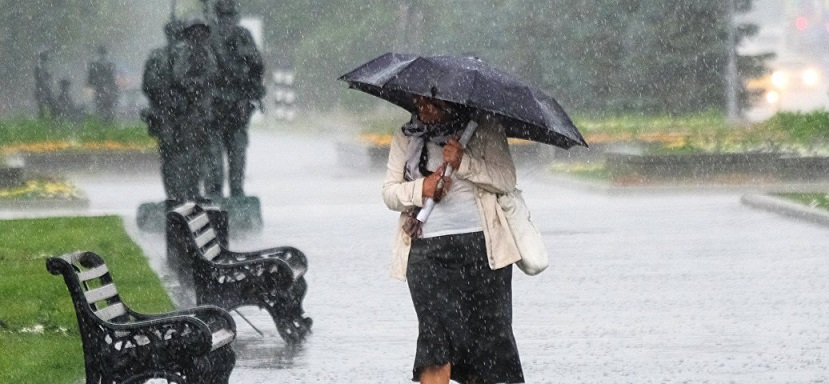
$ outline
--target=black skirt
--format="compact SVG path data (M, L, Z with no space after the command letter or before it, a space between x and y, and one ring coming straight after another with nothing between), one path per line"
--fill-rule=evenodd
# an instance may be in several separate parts
M413 381L418 381L421 371L426 367L443 365L451 363L451 379L463 383L475 378L483 382L502 383L524 383L524 378L512 329L511 266L495 270L490 269L487 259L483 232L413 240L407 270L407 279L419 324L419 334L413 372Z

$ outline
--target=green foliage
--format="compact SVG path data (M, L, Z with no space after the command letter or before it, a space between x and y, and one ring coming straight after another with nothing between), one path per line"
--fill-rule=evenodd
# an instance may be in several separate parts
M664 115L659 116L625 115L587 118L583 117L574 119L575 124L584 135L595 134L608 134L613 135L647 133L702 133L732 128L722 114L714 112L676 116Z
M764 122L736 125L729 123L721 113L713 112L691 115L650 117L639 115L626 115L597 118L575 118L574 122L590 143L592 139L604 141L624 141L629 140L650 142L657 144L650 149L650 153L715 152L742 152L751 151L774 152L779 151L811 153L829 145L829 112L824 111L806 112L781 112Z
M45 258L79 250L90 250L103 256L118 285L123 300L138 311L152 313L172 310L173 306L159 279L149 267L141 249L125 234L120 217L109 217L29 219L0 221L0 288L0 320L4 324L0 330L0 342L4 351L0 356L0 382L17 383L71 383L83 376L83 356L77 322L71 300L62 278L50 275L45 268Z
M0 145L8 145L32 143L61 141L90 142L99 142L110 141L125 144L133 144L150 146L154 145L154 140L148 135L146 127L143 123L119 123L113 124L105 123L97 119L91 118L79 123L55 120L42 120L20 117L22 118L0 119Z
M787 199L792 200L811 207L829 210L829 194L819 193L791 193L787 194L778 195Z
M265 40L268 46L264 54L270 67L295 67L298 97L306 108L325 108L341 98L353 103L365 105L367 99L353 98L343 85L335 82L337 78L360 62L394 49L397 38L395 34L397 4L380 0L365 0L341 2L330 2L318 0L281 1L253 0L244 4L245 13L262 16L265 27Z
M371 58L388 51L428 54L474 54L545 90L558 99L566 110L580 114L623 113L645 112L651 114L690 113L723 108L727 52L727 2L716 0L686 0L673 2L660 0L405 0L392 2L380 0L329 1L317 0L250 0L242 2L243 14L262 18L267 67L295 67L298 98L305 108L319 108L371 106L370 96L356 96L334 81L340 75ZM169 9L146 2L98 0L32 1L0 0L0 5L9 11L0 16L0 94L7 100L31 100L31 71L37 49L49 46L57 51L52 63L87 60L93 46L102 43L114 46L126 41L133 42L147 20L166 20ZM738 58L739 73L747 79L762 73L765 56ZM737 40L757 32L755 27L739 26ZM179 8L199 9L199 1L180 1ZM749 9L752 0L738 0L738 9ZM746 90L739 91L744 106L751 96ZM153 17L133 17L153 13ZM0 114L6 106L0 102ZM161 29L156 36L160 44Z
M761 125L769 132L779 132L785 134L790 141L800 144L804 144L808 145L818 143L825 143L829 142L829 111L815 111L811 112L781 112L776 114Z

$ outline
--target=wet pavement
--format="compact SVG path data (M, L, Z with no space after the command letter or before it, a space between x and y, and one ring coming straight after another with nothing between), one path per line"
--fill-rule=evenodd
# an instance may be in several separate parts
M739 191L612 194L558 183L537 167L521 166L518 179L533 216L545 238L551 258L550 270L531 278L514 271L514 329L527 383L829 383L829 228L745 207ZM246 181L247 193L261 199L264 227L261 233L231 239L230 248L239 251L279 245L295 245L309 257L305 311L315 321L308 341L294 348L283 343L266 312L244 307L241 313L266 334L263 338L234 313L240 333L235 345L238 361L231 383L409 383L416 336L416 320L405 284L389 278L390 249L396 214L385 209L380 197L383 169L365 170L339 166L334 141L328 136L292 134L253 130L249 151L250 163ZM88 214L122 214L129 233L143 248L179 305L193 302L166 265L162 235L138 231L134 220L139 203L161 200L163 192L157 175L74 176L91 201Z

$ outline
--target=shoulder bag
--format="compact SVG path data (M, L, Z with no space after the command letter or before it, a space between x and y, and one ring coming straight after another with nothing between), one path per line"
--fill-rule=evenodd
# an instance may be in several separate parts
M516 264L520 270L526 274L531 276L539 274L547 268L549 263L548 255L546 250L540 233L534 224L531 220L530 213L523 198L520 190L516 188L510 193L498 196L498 202L504 213L508 224L520 254L521 258Z

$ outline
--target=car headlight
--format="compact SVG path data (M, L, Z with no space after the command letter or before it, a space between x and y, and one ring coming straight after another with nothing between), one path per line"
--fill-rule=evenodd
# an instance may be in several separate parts
M803 84L809 87L813 87L817 85L819 80L819 74L817 70L813 68L805 69L801 74L801 80Z
M789 77L787 73L781 70L775 70L771 76L771 82L775 87L779 88L783 88L787 86L789 81Z

